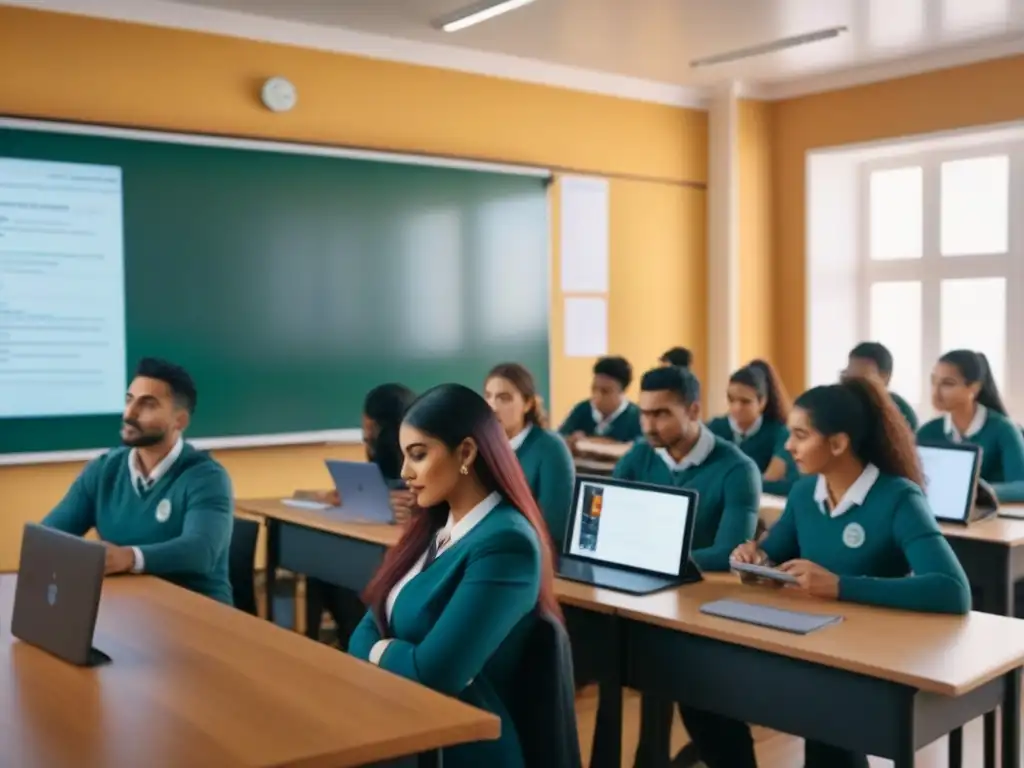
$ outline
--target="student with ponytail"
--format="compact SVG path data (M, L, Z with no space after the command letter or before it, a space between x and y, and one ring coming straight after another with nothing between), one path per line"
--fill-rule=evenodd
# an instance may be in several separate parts
M920 442L968 442L982 447L981 477L992 486L1001 502L1024 502L1024 438L1020 429L1009 417L991 373L987 359L982 353L961 349L951 351L940 357L932 372L932 392L933 406L944 415L924 424L917 433Z
M813 597L925 612L964 614L970 610L970 589L966 575L935 522L922 488L923 480L912 433L899 410L879 382L866 378L850 377L837 384L813 388L798 398L789 419L790 437L787 446L803 476L791 489L783 515L761 542L747 541L731 553L734 561L774 565L798 578L798 588ZM750 728L744 723L705 712L682 708L683 720L707 768L756 768ZM805 767L810 768L868 768L866 756L808 740L805 744Z
M764 493L786 495L798 475L796 467L785 447L789 434L787 424L791 403L782 383L773 367L765 360L755 360L734 372L730 378L727 393L729 412L708 422L708 429L717 436L736 445L754 461L762 475Z
M400 541L390 549L364 595L369 611L351 637L350 652L356 657L501 717L500 739L446 748L443 763L454 768L526 768L522 748L509 714L511 691L527 650L527 640L540 612L561 617L554 591L552 546L543 519L500 423L481 395L461 385L445 384L428 391L411 405L400 428L400 439L405 459L401 475L416 498L417 508Z

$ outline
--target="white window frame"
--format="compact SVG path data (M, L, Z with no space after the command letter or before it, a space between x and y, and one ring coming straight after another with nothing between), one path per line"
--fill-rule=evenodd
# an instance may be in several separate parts
M917 399L921 416L931 415L929 372L937 359L944 351L941 346L940 289L944 279L998 277L1006 278L1006 342L1004 379L1002 393L1009 409L1019 415L1024 409L1024 141L981 144L965 148L902 155L862 163L859 168L858 213L859 246L857 320L858 337L867 341L870 333L870 290L873 283L896 281L920 281L922 286L922 353L921 357L922 389L921 393L902 393L910 399ZM940 253L941 165L947 161L1003 155L1009 157L1009 216L1008 251L1004 254L945 257ZM914 166L922 168L923 218L922 259L872 260L870 256L870 179L873 172ZM897 361L896 365L913 365L915 361Z

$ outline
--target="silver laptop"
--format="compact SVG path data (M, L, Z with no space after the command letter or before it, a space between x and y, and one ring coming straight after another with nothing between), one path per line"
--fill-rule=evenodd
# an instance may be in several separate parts
M634 594L645 594L702 579L700 573L689 557L698 499L697 493L688 489L645 484L609 478L577 476L571 511L557 574L566 579Z
M985 505L975 505L975 496L980 474L981 450L979 446L967 443L921 443L917 448L925 480L925 490L929 505L934 516L938 522L965 524L984 515L986 511Z
M327 460L326 465L341 500L341 506L330 508L325 512L355 522L380 523L392 523L393 517L390 502L389 487L376 463L370 462L354 462L338 460Z
M92 647L105 570L106 549L103 544L30 523L24 526L11 629L12 635L55 656L78 666L94 666L110 661L109 657Z

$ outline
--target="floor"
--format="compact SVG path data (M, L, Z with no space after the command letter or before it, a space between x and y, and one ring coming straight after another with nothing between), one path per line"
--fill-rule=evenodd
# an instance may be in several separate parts
M757 727L754 731L759 768L802 768L802 740L790 735ZM577 715L584 765L588 764L598 702L596 685L581 691L577 699ZM624 694L623 742L623 768L632 768L633 758L638 740L639 718L639 694L628 689ZM289 593L292 587L284 585L274 602L279 623L289 625L298 631L304 631L304 611L295 611L296 603ZM983 720L978 719L964 728L964 766L982 765ZM942 738L920 751L917 756L916 768L948 768L946 739ZM687 743L688 737L677 714L672 733L673 753ZM265 616L265 593L261 588L261 579L257 579L257 591L260 613ZM882 768L893 765L892 761L871 757L870 768ZM301 606L305 599L304 582L299 579L294 592ZM329 643L333 633L326 615L321 637Z

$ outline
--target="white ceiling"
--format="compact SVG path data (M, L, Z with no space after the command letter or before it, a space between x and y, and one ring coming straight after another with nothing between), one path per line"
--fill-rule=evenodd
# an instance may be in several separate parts
M417 41L458 46L678 85L704 86L728 80L768 84L825 72L871 65L989 42L1007 43L1011 37L1024 38L1024 0L538 0L526 7L454 34L431 28L431 19L468 5L470 0L175 0L180 2L345 28ZM689 60L836 25L846 25L850 32L836 40L821 42L732 64L691 70Z
M429 21L468 5L471 0L0 0L5 3L197 29L407 61L660 101L683 103L700 101L718 84L738 82L750 93L772 99L1024 52L1024 0L538 0L523 8L453 34L433 29ZM842 37L728 64L692 69L691 60L838 25L850 28Z

